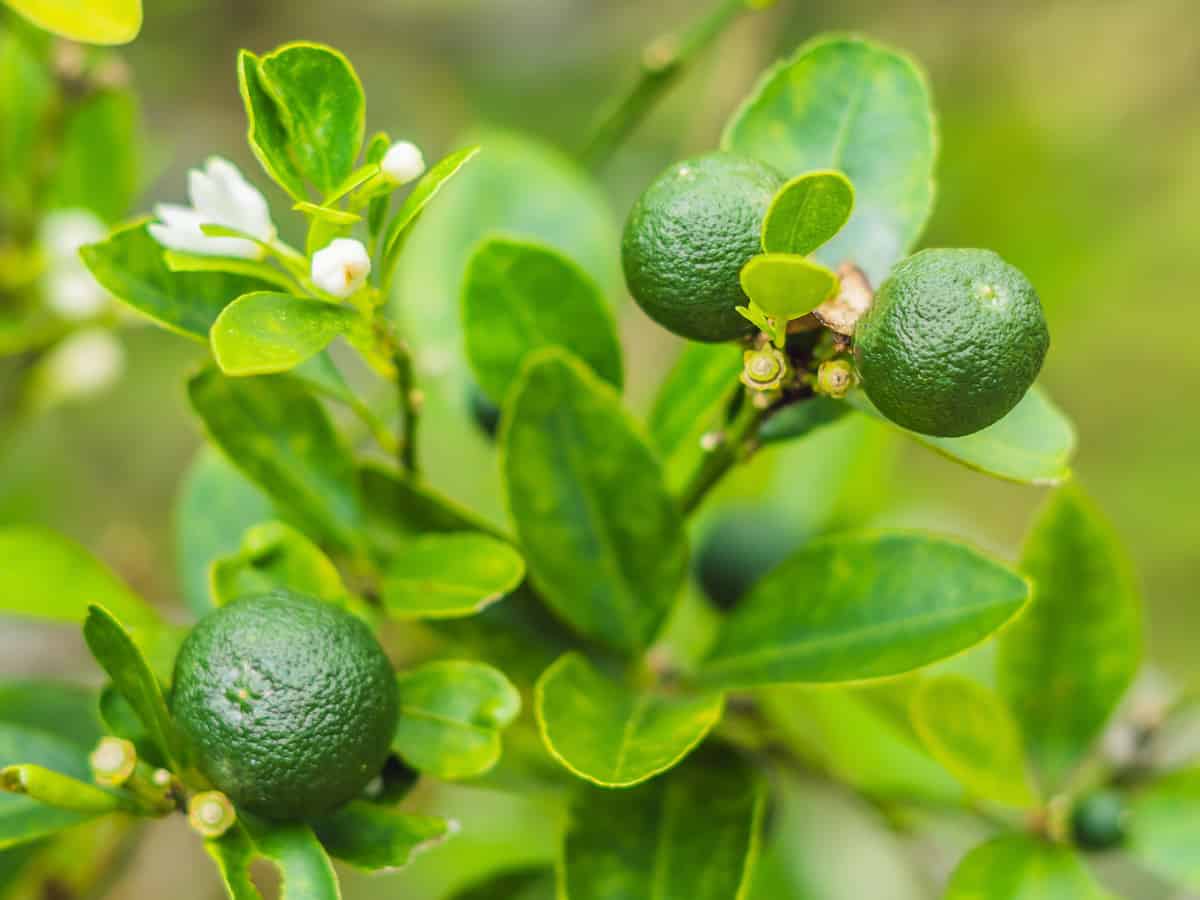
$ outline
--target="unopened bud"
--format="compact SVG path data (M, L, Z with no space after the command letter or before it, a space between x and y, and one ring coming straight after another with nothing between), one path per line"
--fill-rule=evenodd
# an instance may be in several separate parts
M366 248L359 240L340 238L331 242L328 246L313 255L311 272L313 283L324 292L338 298L346 298L356 293L365 283L371 271L371 260Z
M111 787L120 787L133 775L137 762L137 755L135 747L129 740L109 736L102 739L88 758L96 783Z
M191 798L188 808L188 820L192 828L207 839L216 839L226 833L236 822L236 812L229 798L220 791L209 791L196 794Z
M784 380L790 373L790 366L786 356L777 347L767 346L761 349L746 351L744 355L744 364L741 380L746 387L756 391L773 391L780 388Z
M842 359L834 359L822 363L818 371L815 388L816 392L835 399L843 399L855 385L856 377L853 367L849 361Z
M380 169L387 178L398 185L403 185L415 180L425 173L426 168L424 159L421 151L415 144L405 141L394 143L389 149L380 164Z

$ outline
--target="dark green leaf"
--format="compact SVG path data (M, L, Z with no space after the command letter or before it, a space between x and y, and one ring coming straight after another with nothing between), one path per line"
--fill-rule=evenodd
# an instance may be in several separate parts
M383 584L382 597L389 614L397 618L456 618L473 615L501 599L516 588L524 578L525 568L523 559L509 544L483 534L482 533L435 534L418 537L399 549L391 556Z
M826 426L838 422L850 411L850 407L844 402L818 396L809 400L789 405L769 417L759 430L758 435L763 444L774 443L802 438Z
M777 193L765 218L762 229L762 246L765 253L776 253L808 255L834 237L849 220L854 204L854 188L842 172L826 170L806 173L792 179Z
M326 851L333 857L365 870L397 869L406 865L413 855L444 840L451 832L443 819L404 813L365 802L351 802L335 812L312 823L313 830Z
M162 622L157 613L109 570L83 548L69 539L42 528L16 526L0 528L0 613L77 624L83 621L91 604L102 603L134 628L153 626Z
M837 169L849 177L857 193L854 212L845 228L817 254L821 260L834 267L847 260L856 263L877 285L916 242L932 208L936 137L929 91L924 76L909 57L857 37L818 37L769 72L728 124L721 146L768 163L790 176L817 169Z
M765 253L752 258L741 270L740 279L742 287L748 297L764 312L779 322L786 322L808 314L837 291L838 277L827 268L803 256L781 253Z
M303 824L269 824L256 822L253 826L248 825L255 850L278 869L282 883L281 900L340 900L341 894L332 864L310 827Z
M227 894L230 900L262 900L262 896L253 883L250 876L250 868L257 855L254 845L241 825L236 825L218 840L208 840L204 842L205 850L214 861L217 867Z
M724 697L716 692L692 695L633 690L602 675L580 653L569 653L560 658L538 681L536 689L536 713L544 741L550 753L575 775L605 787L631 787L674 767L698 745L721 718Z
M324 350L336 337L348 334L364 324L357 310L325 302L278 293L258 292L240 297L224 309L213 324L210 338L215 359L225 374L236 376L268 374L288 371Z
M1070 477L1070 462L1076 447L1076 436L1073 425L1036 384L1009 414L994 424L974 434L958 438L940 438L909 432L892 423L879 413L861 391L852 392L846 401L876 419L882 421L942 454L975 470L1011 481L1039 485L1056 485Z
M997 682L1022 728L1030 755L1042 775L1048 792L1054 790L1087 753L1134 678L1142 656L1142 620L1140 596L1128 557L1108 522L1077 487L1066 487L1055 493L1044 507L1027 538L1020 568L1035 584L1034 599L1028 610L998 642Z
M1136 792L1132 797L1128 828L1129 832L1128 847L1131 854L1143 865L1163 878L1191 890L1200 890L1200 857L1195 850L1200 844L1200 768L1191 768L1166 775Z
M0 766L33 763L81 780L91 778L87 760L87 750L46 732L7 722L0 722ZM49 807L28 797L0 793L0 850L37 840L94 818L94 814L85 814Z
M297 201L305 201L307 192L303 174L296 163L285 150L291 138L284 115L269 90L261 71L261 58L243 49L239 54L237 63L239 86L248 121L247 137L251 148L267 173Z
M621 350L612 316L599 288L584 271L556 250L542 244L496 237L482 243L468 262L463 288L462 303L467 356L479 385L487 397L504 398L527 356L540 348L556 346L566 349L590 366L595 373L619 389L622 384Z
M967 855L952 876L944 900L1107 900L1108 896L1097 885L1079 857L1069 848L1045 843L1035 838L1016 834L996 839L977 848Z
M1029 600L1029 584L1018 574L962 544L905 532L820 539L809 545L764 577L729 619L702 673L703 681L714 686L735 687L769 683L858 681L900 674L956 654L982 641L1015 616Z
M533 582L554 610L582 633L621 650L637 651L649 646L672 606L684 574L686 551L681 519L672 497L667 493L657 459L622 406L615 390L565 351L543 350L533 357L510 394L501 441L504 477L509 507Z
M454 894L449 900L555 900L556 896L554 872L541 868L529 868L489 876L465 889Z
M270 291L274 286L269 281L223 272L172 272L164 261L162 248L149 234L144 223L138 223L114 232L105 242L85 247L80 253L96 280L116 297L166 328L189 337L207 340L210 329L223 309L239 296L257 291Z
M517 717L521 704L520 695L500 671L481 663L454 661L438 661L399 676L400 716L392 746L394 751L415 769L445 780L468 778L484 774L496 764L501 754L500 732Z
M266 522L250 527L243 536L240 550L233 554L216 559L210 569L211 593L216 605L224 605L240 597L264 593L283 588L343 606L349 601L349 594L336 567L321 550L300 532L281 522Z
M615 900L619 898L654 898L658 900L729 900L742 896L750 881L759 846L759 832L767 792L756 770L734 756L713 758L697 757L661 778L629 791L591 789L578 793L571 808L562 864L559 869L559 896L579 900Z
M193 377L188 386L192 405L203 421L209 436L241 471L264 490L283 511L310 536L327 539L344 548L356 546L362 515L355 470L350 451L345 448L323 408L298 382L283 375L232 379L210 368Z
M46 732L66 740L89 753L96 746L103 733L97 714L97 697L95 692L77 685L63 682L40 680L23 680L0 682L0 721Z

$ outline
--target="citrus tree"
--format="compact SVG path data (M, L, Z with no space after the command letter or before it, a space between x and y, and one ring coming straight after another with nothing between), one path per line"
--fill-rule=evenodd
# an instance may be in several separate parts
M811 41L769 70L730 120L718 148L672 166L648 187L629 215L620 254L628 291L649 317L686 340L645 416L623 399L625 365L612 310L616 260L596 190L581 165L523 135L487 130L430 166L412 143L366 133L364 88L347 58L326 45L299 42L236 60L251 147L263 170L289 197L304 240L285 243L263 193L229 161L210 157L190 174L190 206L163 205L86 246L81 255L95 281L136 313L212 351L186 390L208 442L182 485L177 517L180 581L195 621L171 623L75 543L38 528L0 528L0 610L79 626L107 681L100 693L44 681L0 686L0 864L14 886L70 856L69 876L90 885L126 851L137 820L186 814L234 900L259 897L251 863L274 863L289 899L340 896L331 858L365 870L392 869L455 835L454 823L402 805L420 778L553 794L565 811L555 863L497 872L457 897L619 900L809 896L791 843L806 813L801 782L833 783L877 809L879 827L939 843L953 870L934 872L946 898L1110 898L1092 870L1093 855L1117 850L1169 881L1200 889L1200 772L1168 752L1170 732L1187 706L1162 693L1125 701L1141 665L1142 620L1136 581L1108 523L1069 475L1075 432L1036 381L1050 343L1037 292L1021 272L988 250L914 250L933 203L937 137L928 83L912 59L866 39L832 35ZM714 489L743 464L815 441L845 422L877 420L985 476L1053 488L1014 563L946 535L849 527L798 540L763 505L736 519L715 517L692 551L688 519L706 515ZM508 517L503 525L450 499L429 480L423 429L430 396L450 383L492 438ZM581 157L599 167L678 73L749 3L725 1L688 31L652 45L635 88L602 121ZM871 478L852 458L810 457L817 472L785 471L805 485Z

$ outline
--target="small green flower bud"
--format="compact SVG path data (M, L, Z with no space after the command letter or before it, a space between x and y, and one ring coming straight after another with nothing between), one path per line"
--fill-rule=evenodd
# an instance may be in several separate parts
M853 367L850 362L844 359L834 359L822 363L818 370L815 388L816 392L835 399L843 399L856 383L856 377Z
M742 383L750 389L761 392L778 390L784 381L790 374L790 365L784 353L774 346L766 346L761 349L746 351L744 355L744 366L741 378Z
M137 762L137 755L135 747L130 741L115 737L103 737L89 757L89 762L96 782L107 787L119 787L127 782L134 772Z
M191 799L188 806L188 820L193 829L207 839L215 839L221 837L235 824L237 817L233 804L225 794L219 791L208 791L196 794Z

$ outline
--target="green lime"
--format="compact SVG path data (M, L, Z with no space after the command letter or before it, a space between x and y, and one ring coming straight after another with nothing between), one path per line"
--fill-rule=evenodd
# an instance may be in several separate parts
M760 162L721 151L676 163L651 184L633 208L625 228L623 243L623 265L629 292L650 318L677 334L693 340L715 342L730 340L752 333L755 327L735 311L749 302L740 285L740 270L751 257L761 253L761 227L771 202L784 180L778 172Z
M276 820L304 819L326 813L358 795L380 771L388 756L398 714L398 689L392 667L374 635L362 621L331 604L280 590L270 594L239 599L205 617L185 639L175 663L172 708L177 725L191 743L199 769L240 808Z
M1122 795L1110 790L1099 790L1082 798L1072 812L1071 822L1074 841L1083 849L1097 851L1109 850L1120 846L1125 840L1126 832L1127 808Z
M880 412L901 426L923 434L948 437L972 434L1003 418L1020 401L1037 377L1049 346L1049 335L1037 293L1022 273L991 251L972 249L935 249L922 251L896 265L856 329L855 348L864 390Z

